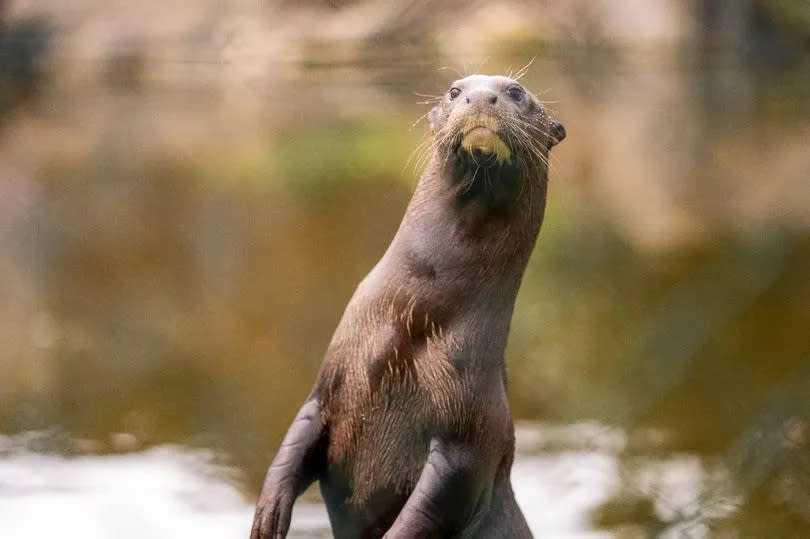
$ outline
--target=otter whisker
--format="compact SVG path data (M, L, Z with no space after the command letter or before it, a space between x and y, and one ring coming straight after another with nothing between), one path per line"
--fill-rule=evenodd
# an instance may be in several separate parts
M463 190L461 194L462 196L467 194L467 193L472 187L473 186L478 172L481 168L480 166L477 166L475 171L471 179L465 184L466 186L464 190Z
M535 60L537 56L535 55L529 62L516 73L514 79L515 81L519 81L528 71L528 70ZM514 78L512 77L510 76L510 78Z
M436 149L435 144L431 144L428 148L425 149L417 162L414 169L418 172L418 170L425 168L429 160L434 153Z
M425 118L426 118L430 111L428 111L422 115L417 118L417 120L412 123L409 129L409 131L416 127L416 126L419 122Z
M518 133L524 136L526 140L522 142L530 143L531 138L528 132L519 124L515 123L510 119L506 118L506 123L513 129L518 131Z
M435 154L435 147L431 147L429 150L424 152L422 158L421 156L419 160L414 166L414 171L417 172L415 176L419 174L419 171L424 170L427 166L431 157L431 156Z
M405 166L407 166L414 157L416 155L423 149L427 146L431 145L433 141L432 137L430 137L429 133L423 134L422 140L419 144L413 151L406 162Z
M465 75L460 72L454 68L452 68L448 66L441 66L436 70L441 71L446 70L451 71L458 75L459 78L465 78Z
M545 136L549 136L549 133L541 129L537 126L531 123L525 121L521 119L513 118L507 118L507 121L511 122L515 125L519 125L523 127L527 128Z
M427 159L433 152L435 148L435 142L428 132L423 137L422 142L414 149L403 167L403 172L407 169L410 164L413 163L413 171L418 173L419 169L423 168Z
M551 170L554 170L553 165L549 162L547 149L545 152L537 148L541 145L535 141L533 144L528 144L527 146L541 161L545 165ZM510 119L513 123L509 124L518 129L524 133L526 132L515 122L520 122L524 127L548 138L550 134L534 125L524 122L521 120Z
M547 164L547 159L544 154L544 152L539 149L540 145L538 141L528 133L524 127L548 137L548 135L542 130L530 124L523 122L519 123L513 119L505 118L507 125L518 134L522 135L523 139L518 138L518 145L525 148L529 153L539 158L542 163Z
M490 58L489 56L485 56L479 63L476 68L475 72L481 72L482 70L483 65L489 62Z
M550 154L549 154L548 158L546 161L546 166L548 167L549 171L553 171L555 174L559 174L559 169L557 168L556 167L554 162L552 162L552 159L557 160L557 159L554 155ZM566 178L562 178L563 180Z

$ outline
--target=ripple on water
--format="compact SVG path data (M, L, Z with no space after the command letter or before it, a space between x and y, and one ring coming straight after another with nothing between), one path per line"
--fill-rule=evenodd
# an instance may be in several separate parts
M60 537L67 539L128 539L189 537L219 539L247 537L253 511L251 504L228 477L234 475L215 463L212 451L167 445L129 454L68 457L13 449L14 444L5 437L6 455L0 458L0 519L5 539L43 539L52 535L53 527L42 520L58 524ZM594 528L589 513L618 493L624 480L619 453L623 434L616 429L590 424L565 426L521 425L518 431L518 453L513 470L514 491L534 533L540 537L595 539L614 536ZM683 506L696 503L703 471L697 457L651 463L641 474L641 484L650 484L660 478L678 491ZM323 504L299 502L294 509L291 539L331 537L327 516ZM565 440L585 431L591 433L585 446L562 449Z

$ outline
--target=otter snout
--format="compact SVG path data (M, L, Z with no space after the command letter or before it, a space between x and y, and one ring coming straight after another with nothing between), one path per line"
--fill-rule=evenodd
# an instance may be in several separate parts
M483 163L480 158L494 157L494 162L509 162L511 158L511 151L499 134L502 127L500 119L504 112L500 110L504 104L499 102L499 95L495 89L485 86L469 90L464 97L464 101L457 104L458 109L454 113L459 120L463 137L461 147L468 152L476 157L478 163Z
M481 109L486 110L487 108L497 104L498 100L498 95L494 90L486 88L481 88L472 91L467 94L466 103L471 105L480 107Z

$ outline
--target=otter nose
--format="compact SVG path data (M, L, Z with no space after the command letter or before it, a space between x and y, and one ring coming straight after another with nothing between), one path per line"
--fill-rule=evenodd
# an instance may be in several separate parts
M493 105L497 103L498 97L497 93L495 91L488 89L477 89L469 92L466 98L467 103L483 106Z

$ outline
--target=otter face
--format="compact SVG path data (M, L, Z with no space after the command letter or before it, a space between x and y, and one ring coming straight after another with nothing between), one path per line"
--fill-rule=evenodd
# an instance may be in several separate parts
M540 102L515 80L501 76L473 75L454 82L438 104L428 113L428 120L438 145L448 151L466 154L479 166L514 165L516 160L544 161L549 148L557 144L565 137L565 128L558 122L551 120Z

